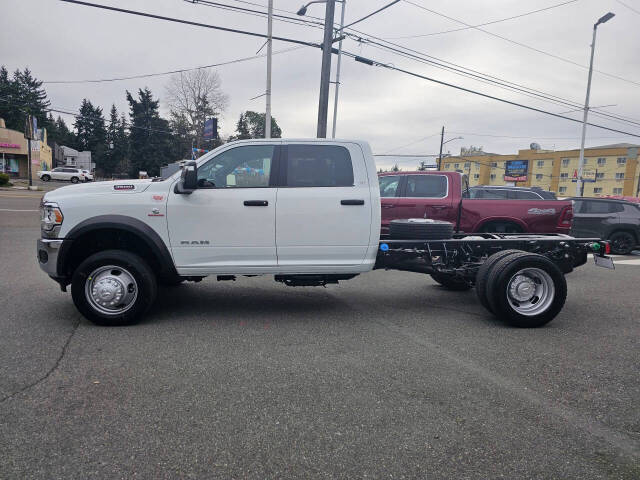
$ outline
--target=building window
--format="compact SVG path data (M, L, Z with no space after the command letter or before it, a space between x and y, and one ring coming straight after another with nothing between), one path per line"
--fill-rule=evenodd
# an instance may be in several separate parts
M478 174L474 174L474 179L477 179L475 180L479 179L480 175Z
M626 165L626 157L618 157L617 159L617 163L619 166L624 165Z
M594 190L594 194L601 194L603 189L600 187L595 187Z
M490 177L491 180L495 180L496 178L496 174L491 174Z
M616 173L615 176L616 180L624 180L624 176L625 176L624 172L618 172L620 173Z
M569 166L570 160L569 158L563 158L562 161L562 165L563 167L567 167Z
M597 165L600 166L606 165L606 158L598 158L597 161Z
M567 189L567 187L566 186L562 186L560 187L559 188L559 193L566 193Z
M451 166L451 164L450 163L446 163L444 166L445 170L450 170Z
M492 162L491 161L490 166L493 168L497 167L497 162Z
M545 164L544 160L540 160L538 161L537 162L537 167L544 167L544 162Z
M455 163L454 166L455 169L459 169L459 165L460 165L459 163Z
M596 179L603 179L605 175L604 172L597 172L596 175Z
M536 174L536 177L535 175L536 180L542 180L543 178L543 174Z
M465 162L464 167L464 168L469 169L471 165L471 163L470 162Z
M563 172L565 173L560 173L560 180L562 181L566 181L568 178L568 172Z
M614 188L613 190L613 194L616 195L622 195L623 191L623 188Z

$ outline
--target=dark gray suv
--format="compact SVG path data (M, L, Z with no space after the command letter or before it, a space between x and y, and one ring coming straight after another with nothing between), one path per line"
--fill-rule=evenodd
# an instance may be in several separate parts
M640 244L640 205L634 203L618 200L590 198L572 198L574 205L574 215L571 234L576 237L596 237L610 241L612 252L616 254L627 254Z

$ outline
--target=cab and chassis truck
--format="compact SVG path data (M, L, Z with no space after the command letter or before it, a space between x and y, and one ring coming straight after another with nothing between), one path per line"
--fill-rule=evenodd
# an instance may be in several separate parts
M593 253L597 265L614 268L606 252L607 244L596 239L577 239L564 234L505 234L456 232L452 223L428 218L406 219L391 221L388 236L380 240L381 211L379 186L375 163L369 145L364 141L296 140L275 139L231 142L183 166L182 170L165 179L101 182L61 188L45 194L41 207L41 237L36 244L39 266L66 291L69 284L74 304L85 317L96 324L113 326L135 323L151 308L160 285L173 285L214 275L220 280L232 280L237 276L273 275L275 280L290 286L321 286L348 280L375 269L397 270L429 274L446 289L465 290L475 287L480 304L498 317L517 327L538 327L551 321L562 309L567 295L566 274L587 262L588 253Z

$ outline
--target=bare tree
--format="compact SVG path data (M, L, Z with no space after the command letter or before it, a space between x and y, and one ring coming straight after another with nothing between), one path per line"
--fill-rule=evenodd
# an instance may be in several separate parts
M187 126L188 132L194 139L198 147L202 146L205 120L212 117L219 117L225 110L228 104L228 95L222 91L220 77L215 71L206 69L199 69L187 72L183 72L172 75L166 88L167 97L172 122Z

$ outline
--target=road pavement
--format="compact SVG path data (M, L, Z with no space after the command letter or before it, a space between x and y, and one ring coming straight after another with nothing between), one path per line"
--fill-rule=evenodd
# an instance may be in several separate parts
M1 479L176 478L375 478L640 479L640 347L640 304L637 293L640 265L620 263L613 272L590 264L568 275L569 292L566 307L552 323L542 329L524 330L508 327L482 309L472 292L447 292L420 274L377 271L328 288L291 288L261 277L221 283L211 279L161 290L157 303L143 324L122 328L98 328L79 316L70 298L36 266L35 242L39 234L37 207L42 192L0 192L0 474Z

